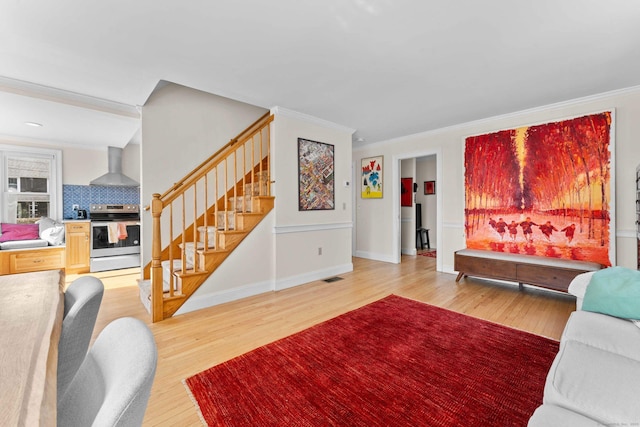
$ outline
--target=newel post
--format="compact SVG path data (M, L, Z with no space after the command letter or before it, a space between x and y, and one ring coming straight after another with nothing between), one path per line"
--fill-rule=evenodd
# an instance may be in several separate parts
M162 245L161 244L161 216L163 208L163 204L158 193L154 193L151 204L152 224L152 250L151 273L152 321L157 322L163 320L164 316L163 303L163 284L161 260Z

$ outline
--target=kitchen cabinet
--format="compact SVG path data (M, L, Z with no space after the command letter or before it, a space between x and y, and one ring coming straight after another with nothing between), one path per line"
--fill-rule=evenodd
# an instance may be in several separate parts
M86 221L65 222L66 259L66 273L88 273L90 270L90 222Z

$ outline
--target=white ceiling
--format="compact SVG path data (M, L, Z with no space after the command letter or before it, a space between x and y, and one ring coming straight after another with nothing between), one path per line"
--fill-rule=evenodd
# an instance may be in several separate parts
M475 1L393 0L134 0L89 1L85 0L0 0L0 137L20 140L121 147L138 138L139 116L136 106L142 106L161 79L267 108L280 106L356 129L355 137L374 142L608 91L640 85L640 0L548 0L526 1L502 0ZM24 126L25 120L44 124L40 129Z

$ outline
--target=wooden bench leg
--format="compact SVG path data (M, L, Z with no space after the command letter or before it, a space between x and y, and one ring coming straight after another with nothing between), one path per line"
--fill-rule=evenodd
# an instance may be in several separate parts
M459 272L455 281L458 282L459 282L460 279L464 276L464 272Z
M521 282L519 282L519 289L521 292L524 288L523 283Z

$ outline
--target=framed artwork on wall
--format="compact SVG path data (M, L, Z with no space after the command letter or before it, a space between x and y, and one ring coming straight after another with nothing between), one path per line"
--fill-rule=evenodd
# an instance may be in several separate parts
M298 138L299 188L299 211L324 210L331 210L335 209L335 187L334 164L334 145Z
M401 178L401 206L406 207L412 207L413 191L413 178Z
M434 195L435 193L435 181L425 181L424 184L424 195Z
M361 161L361 197L364 199L377 199L383 197L383 156L375 156L377 157L363 158Z
M466 137L465 142L464 162L465 170L465 215L466 243L468 248L596 262L606 266L615 265L615 203L611 177L615 175L614 154L613 110L541 124L503 130L488 134Z

